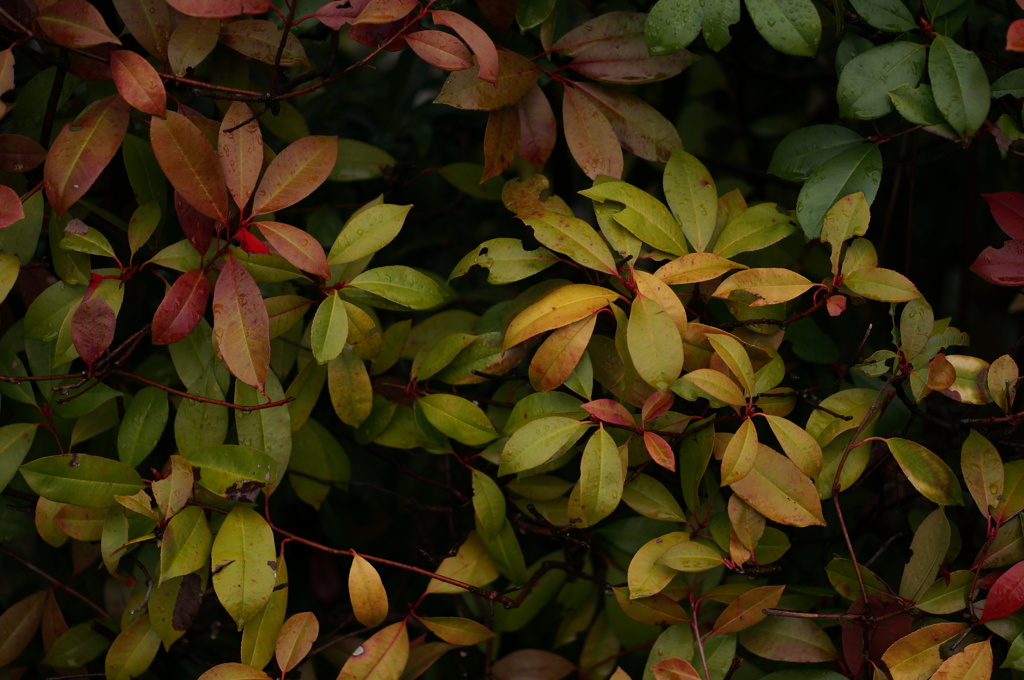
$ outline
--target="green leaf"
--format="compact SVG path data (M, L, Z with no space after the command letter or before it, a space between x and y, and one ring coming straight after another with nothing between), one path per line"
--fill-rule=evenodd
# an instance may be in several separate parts
M161 438L169 417L169 406L166 392L155 387L145 387L133 396L126 409L118 431L117 446L119 459L131 467L136 467L152 452Z
M700 32L704 17L704 0L658 0L647 16L644 26L644 37L651 55L663 55L672 54L688 47Z
M350 263L375 253L391 242L399 233L412 206L381 204L362 210L352 217L337 236L327 257L330 265Z
M475 645L496 635L484 625L470 619L458 617L418 617L418 621L436 635L450 644L463 645Z
M805 430L786 418L767 414L764 417L778 440L783 451L805 475L812 479L816 479L821 471L823 464L823 456L821 447L815 439Z
M495 534L480 534L480 539L484 547L501 573L512 582L516 584L525 583L528 575L523 553L516 534L509 520L505 517L500 528Z
M691 540L679 543L665 551L657 561L658 564L680 572L703 572L722 565L722 555L715 549L696 541Z
M71 668L88 664L101 654L106 651L110 644L109 638L97 631L94 622L88 621L69 628L55 640L41 663L59 668Z
M937 615L953 614L966 608L968 604L968 594L974 579L974 573L968 570L953 571L948 577L942 576L930 585L917 600L917 607L924 612Z
M549 416L531 420L515 431L506 443L501 456L499 471L501 475L525 471L538 467L547 462L580 439L589 426L575 419L561 416Z
M531 227L537 240L551 250L561 253L584 267L615 275L616 269L615 261L608 246L598 233L589 224L575 217L547 210L519 217L524 223Z
M316 421L309 418L292 436L293 450L302 454L290 457L287 470L298 474L289 474L289 480L298 497L318 510L335 483L344 484L351 477L351 467L348 456L338 440Z
M758 31L774 49L789 55L813 57L816 52L821 35L821 22L814 4L808 0L745 0L746 7Z
M60 248L64 250L89 254L116 259L112 246L105 236L98 231L88 226L77 218L71 220L64 229L63 235L60 241Z
M679 149L674 152L665 169L663 184L667 204L678 221L687 240L697 252L707 251L711 245L716 225L718 206L718 196L715 184L705 166L694 156ZM685 254L685 249L680 252L668 251L675 255Z
M684 357L682 340L674 321L656 299L637 295L632 304L627 329L627 345L633 365L641 378L660 392L666 391L679 377L682 370Z
M372 407L372 390L365 364L356 354L351 345L346 345L339 356L328 363L328 386L331 402L338 417L346 424L356 427L369 417Z
M120 632L108 649L105 661L106 677L110 680L130 680L144 673L150 666L155 658L160 646L160 638L153 629L148 614L137 619Z
M700 368L685 374L677 382L672 385L672 391L687 399L687 395L684 392L687 383L714 400L736 407L743 407L747 403L738 385L723 373L710 369Z
M21 654L31 641L39 627L44 608L47 591L41 591L11 604L0 616L0 666L10 665Z
M848 128L836 125L811 125L791 132L781 141L774 151L768 172L788 181L801 182L807 180L813 172L829 160L846 150L861 143L864 138Z
M201 473L198 479L200 485L216 494L229 497L240 490L247 482L254 482L262 487L276 478L277 462L264 452L245 446L230 444L224 444L181 453L195 467L199 468Z
M928 515L917 528L910 546L912 555L903 572L898 592L899 596L915 603L930 585L944 562L950 541L950 526L941 507L937 508Z
M649 541L639 548L633 556L628 567L627 580L631 600L652 596L662 591L677 574L677 570L659 563L667 551L690 540L689 534L681 532L673 532Z
M288 571L283 551L277 558L277 574L272 594L264 607L251 619L247 622L242 631L241 652L241 662L256 668L264 668L274 656L277 636L285 621L289 590Z
M310 334L310 343L314 357L318 363L324 364L334 359L339 355L346 344L349 320L346 309L336 289L319 305L313 319Z
M413 268L402 265L392 265L369 270L360 274L349 282L350 286L372 293L401 306L415 310L423 310L432 308L444 302L448 294L444 287L428 276Z
M853 7L867 23L874 27L885 31L896 32L912 31L918 27L914 18L901 0L852 0L851 3Z
M163 584L169 579L198 571L208 563L212 539L212 535L204 511L197 506L187 506L173 516L165 527L160 550L160 574L159 583Z
M282 478L289 463L292 452L291 420L289 413L289 404L281 404L275 407L249 411L235 410L234 415L238 443L265 453L275 461L274 473L268 484L268 492L274 490ZM285 394L276 376L272 372L268 374L265 394L261 394L246 384L236 381L234 399L235 403L240 406L251 406L284 400Z
M472 446L482 446L497 438L497 434L490 420L480 407L465 398L449 394L436 393L426 395L417 401L428 421L442 433L464 444Z
M888 92L904 84L915 88L919 83L925 70L926 46L913 42L900 40L872 48L858 55L845 66L840 77L837 92L840 115L865 120L881 117L893 109Z
M359 181L381 177L383 173L383 168L396 165L397 161L385 151L360 140L353 139L339 138L336 164L327 179L334 181L341 182Z
M132 495L143 488L142 478L132 468L118 461L86 454L64 454L37 459L20 467L21 473L34 492L52 501L94 508L105 508L117 506L115 495Z
M879 148L872 144L859 144L846 149L828 160L811 173L800 192L797 202L796 215L806 237L810 240L819 237L823 218L829 209L844 196L862 191L869 204L874 200L882 176L882 158Z
M889 449L912 485L925 497L940 505L963 505L959 483L949 466L940 458L924 446L912 441L896 437L885 440Z
M726 446L722 457L721 480L721 485L725 486L741 480L749 474L753 468L758 455L759 447L757 432L752 419L746 418L741 424Z
M214 589L219 600L240 628L263 608L271 596L274 586L277 568L273 532L262 516L247 507L235 506L226 518L218 531L212 547L211 556Z
M998 506L1003 495L1004 483L1004 467L997 449L982 435L972 428L961 450L961 467L966 485L980 512L987 516Z
M892 270L876 267L872 268L859 269L843 277L843 285L851 291L866 298L890 303L907 302L921 297L920 293L911 281L906 277Z
M741 15L741 4L739 0L705 0L703 26L703 36L708 47L717 52L722 50L731 40L730 27L740 21Z
M34 423L17 423L0 427L0 494L4 491L17 472L32 445L37 431L38 425Z
M763 203L743 210L729 219L715 240L713 251L723 258L729 258L744 252L761 250L784 239L796 230L790 215L782 212L775 203Z
M825 525L818 494L812 482L789 460L763 445L759 445L757 458L751 471L744 477L731 485L733 492L753 508L769 519L790 526L799 526Z
M644 242L660 250L678 255L687 252L686 243L678 222L666 206L645 191L621 181L596 182L592 188L578 192L601 204L608 201L623 204L622 210L615 206L610 209L609 214L615 222Z
M475 265L488 269L487 281L491 284L498 285L516 282L546 269L558 261L557 256L546 248L540 247L534 250L526 250L520 239L508 238L488 239L465 256L456 265L449 276L449 281L464 275Z
M916 125L931 126L944 126L945 120L937 106L933 94L932 86L928 84L922 84L916 88L905 83L887 92L890 98L899 114L906 120Z
M937 107L956 132L964 139L973 136L984 122L990 106L991 89L985 70L976 54L959 46L954 40L946 36L936 35L929 50L928 73Z
M625 487L622 492L622 501L632 509L642 516L657 520L677 522L684 521L685 516L679 504L667 487L653 477L642 473L636 475Z
M1009 95L1018 98L1024 97L1024 68L1019 68L1006 73L991 84L991 98L996 99Z
M593 526L613 512L618 506L622 496L626 470L625 451L618 446L602 425L590 438L583 452L580 463L580 477L569 498L568 509L569 517L574 526L585 527Z
M838 659L838 655L827 633L812 620L779 616L769 618L758 626L742 631L739 635L740 644L755 655L777 661L804 663L829 662Z

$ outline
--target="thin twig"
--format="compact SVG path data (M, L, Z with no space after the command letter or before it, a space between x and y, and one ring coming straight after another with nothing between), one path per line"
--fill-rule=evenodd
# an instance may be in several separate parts
M51 583L56 587L60 588L79 599L105 619L112 619L111 615L98 605L72 587L64 584L29 562L15 553L4 547L0 546L0 551L14 559Z

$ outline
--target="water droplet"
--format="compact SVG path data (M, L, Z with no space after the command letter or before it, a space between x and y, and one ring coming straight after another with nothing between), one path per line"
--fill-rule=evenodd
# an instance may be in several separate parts
M355 649L352 653L351 657L357 657L362 656L365 652L365 648L361 645Z
M72 186L76 189L80 188L79 187L79 186L80 185L76 184Z
M24 167L22 164L14 164L13 168L13 171L17 172L21 171Z

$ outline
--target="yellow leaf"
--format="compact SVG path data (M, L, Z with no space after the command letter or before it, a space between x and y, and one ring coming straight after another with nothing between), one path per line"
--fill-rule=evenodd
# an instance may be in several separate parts
M743 291L758 298L749 305L755 307L782 303L794 299L808 290L814 285L811 281L791 270L779 268L758 268L745 270L732 275L722 282L713 294L713 297L729 299L735 291Z
M881 657L888 668L893 680L928 680L942 664L940 646L948 640L961 633L967 627L967 623L939 623L923 627L894 642Z
M612 301L620 297L618 293L605 288L588 284L570 284L556 289L545 295L518 314L507 327L503 346L505 350L544 332L562 327L584 318L605 307Z
M357 620L369 627L375 627L386 619L388 611L388 605L387 594L379 574L371 564L359 555L354 555L348 581L349 593L354 614Z

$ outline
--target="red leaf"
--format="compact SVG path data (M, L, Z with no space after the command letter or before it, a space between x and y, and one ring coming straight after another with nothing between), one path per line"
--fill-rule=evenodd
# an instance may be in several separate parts
M682 141L674 124L668 120L656 109L637 97L592 84L576 83L577 88L589 97L609 120L622 147L634 154L647 160L664 163L668 161L673 151L682 146Z
M648 453L654 462L670 471L674 472L676 469L675 457L671 447L663 437L651 432L644 432L643 437L644 443Z
M37 167L44 162L46 155L46 150L31 138L17 134L1 134L0 139L0 170L15 173L27 172Z
M1002 230L1009 236L1016 239L1024 239L1024 193L1012 191L1006 191L982 195L987 201L993 217Z
M113 0L114 5L125 26L132 35L147 52L162 59L166 57L168 40L171 33L170 20L170 14L165 0Z
M535 85L523 99L516 103L515 109L519 122L519 155L538 170L542 169L554 148L557 136L557 123L549 101L540 88Z
M423 30L408 34L405 39L408 44L417 55L427 63L442 70L449 71L465 70L473 65L472 56L469 50L463 42L453 35L438 30Z
M664 413L671 407L674 402L675 395L671 392L667 392L661 393L655 392L648 397L642 407L642 422L646 423Z
M161 345L173 344L187 337L197 325L205 312L210 292L209 283L202 269L195 269L184 273L173 284L156 310L152 324L152 340L154 344Z
M374 24L368 23L352 25L348 33L348 37L360 44L374 49L383 44L386 50L396 52L405 49L406 43L404 38L394 38L399 34L409 28L403 19L385 24Z
M108 42L120 44L119 40L107 27L100 12L91 4L85 0L61 0L44 8L36 19L37 23L50 38L60 45L73 48L84 48Z
M600 175L608 175L620 179L623 169L623 159L620 145L612 127L608 120L587 97L571 87L566 87L563 100L563 119L564 133L573 158L588 177L595 179Z
M313 15L325 25L334 30L338 30L344 26L351 23L365 8L370 0L335 0L324 5Z
M324 249L315 238L303 230L290 225L271 221L260 221L252 224L258 227L271 246L287 261L298 268L316 275L326 280L331 279L331 272Z
M146 59L132 51L124 50L116 50L110 56L110 66L111 74L118 91L127 102L140 111L162 117L166 110L166 95L162 81L154 68Z
M254 215L266 214L292 205L309 195L325 181L334 167L337 157L337 138L332 136L308 136L293 142L272 160L257 188L252 211Z
M1024 285L1024 239L1013 239L1005 242L1002 248L987 247L977 258L969 269L987 281L996 285L1007 286L1017 286Z
M876 665L880 665L882 655L893 642L904 637L911 632L913 619L908 612L896 613L905 608L903 604L896 600L883 601L876 596L869 596L868 601L871 614L880 620L872 627L870 640L867 651L867 659ZM851 670L852 677L859 677L864 658L865 627L854 621L842 619L842 637L843 655L847 665ZM863 598L851 604L848 612L852 614L862 614L865 610Z
M1024 20L1019 19L1012 22L1007 30L1006 43L1005 49L1009 51L1024 52Z
M514 159L519 143L520 133L518 119L514 108L506 107L489 113L484 138L484 166L480 182L484 182L499 175L509 167Z
M65 125L53 143L47 156L44 168L44 187L48 200L59 216L73 204L86 193L116 153L126 133L129 120L130 108L120 96L115 95L95 103L74 121Z
M635 428L635 423L633 417L629 413L621 404L616 401L609 399L597 399L580 406L598 421L630 428Z
M107 302L97 295L92 295L81 303L72 315L71 334L73 343L80 356L90 368L106 352L113 340L116 323L116 314Z
M847 298L842 295L835 295L828 298L826 302L826 307L829 315L834 317L841 315L843 311L845 311L847 304Z
M235 203L240 210L244 210L255 188L263 163L263 140L259 125L249 107L241 102L233 102L226 113L220 127L218 144L220 163L227 187Z
M990 589L983 613L979 623L983 624L989 621L1006 617L1024 607L1024 562L1019 562L1000 576Z
M177 112L167 112L166 118L156 118L151 121L151 140L153 151L162 170L176 190L197 210L206 216L225 223L228 221L227 194L216 153L204 135L192 121Z
M109 42L82 50L85 54L95 55L91 58L77 52L68 52L68 69L71 74L83 79L93 81L111 81L112 77L109 62L110 55L117 50L117 46Z
M204 215L198 211L187 202L181 194L175 191L174 196L174 204L179 223L186 237L202 257L206 255L215 232L222 226L220 222Z
M479 68L479 78L490 83L497 83L499 72L499 60L497 48L486 32L470 20L460 14L444 10L432 10L431 15L435 23L452 28L469 47L476 57Z
M271 9L272 5L271 0L167 0L168 4L182 13L192 17L213 18L227 18L245 14L250 15L261 14Z
M17 193L11 188L5 185L0 185L0 229L5 228L24 218L24 212L23 205Z
M213 300L214 335L221 355L228 369L237 379L262 391L269 371L270 349L269 316L259 288L252 276L233 256L229 255L224 264L216 283Z
M234 232L241 248L247 253L264 254L269 254L270 250L268 246L252 234L248 229L241 228Z
M681 658L668 658L660 661L654 665L652 669L655 680L701 680L701 677L691 663Z

